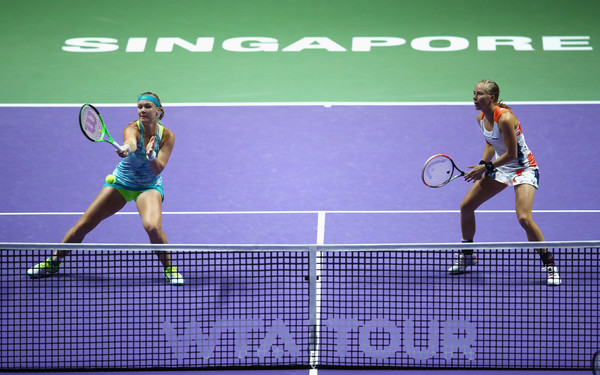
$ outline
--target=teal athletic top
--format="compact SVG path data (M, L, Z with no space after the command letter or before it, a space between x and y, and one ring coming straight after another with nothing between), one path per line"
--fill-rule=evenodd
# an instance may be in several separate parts
M141 137L137 144L137 150L133 153L122 159L115 169L112 174L115 176L116 180L115 184L105 184L105 186L111 186L120 190L124 190L136 192L141 192L153 189L159 191L164 200L162 173L155 176L149 164L144 143L144 129L138 119L138 127L141 133ZM154 149L157 158L159 151L164 128L159 122Z

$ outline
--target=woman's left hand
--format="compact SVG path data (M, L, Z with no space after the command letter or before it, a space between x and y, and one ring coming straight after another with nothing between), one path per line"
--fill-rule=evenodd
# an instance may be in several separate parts
M146 151L147 157L151 157L154 152L154 148L156 140L156 136L152 136L146 146Z
M483 174L486 172L486 168L484 164L481 164L477 165L468 166L471 170L467 173L466 173L464 177L466 182L472 181L474 182L483 178Z

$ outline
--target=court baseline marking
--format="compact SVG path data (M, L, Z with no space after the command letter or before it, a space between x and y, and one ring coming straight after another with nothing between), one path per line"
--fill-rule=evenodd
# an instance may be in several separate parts
M473 101L449 102L337 102L334 101L330 102L201 102L179 103L162 103L166 107L234 107L238 106L249 107L278 106L322 106L326 107L337 106L434 106L438 105L442 106L469 105L473 105ZM510 101L510 105L599 105L600 101ZM42 108L47 107L72 107L76 108L81 107L82 103L0 103L0 107L38 107ZM111 107L132 107L133 103L94 103L98 106Z

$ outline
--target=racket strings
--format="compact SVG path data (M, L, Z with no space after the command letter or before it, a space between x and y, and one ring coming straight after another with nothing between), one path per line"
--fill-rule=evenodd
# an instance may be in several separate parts
M449 180L452 176L453 168L452 161L448 158L443 156L439 156L432 159L428 162L424 169L423 174L423 179L426 184L430 186L437 186L441 185Z
M99 116L94 109L89 107L85 107L81 112L80 117L82 129L91 140L97 141L102 138L102 122Z

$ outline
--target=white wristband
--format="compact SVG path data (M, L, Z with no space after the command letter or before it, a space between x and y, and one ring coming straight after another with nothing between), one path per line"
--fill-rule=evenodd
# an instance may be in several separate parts
M156 152L153 150L151 154L147 157L148 159L148 161L152 161L155 160L156 156Z
M128 153L131 154L131 148L129 144L124 144L123 147L126 147L128 149ZM124 148L123 151L125 151Z

